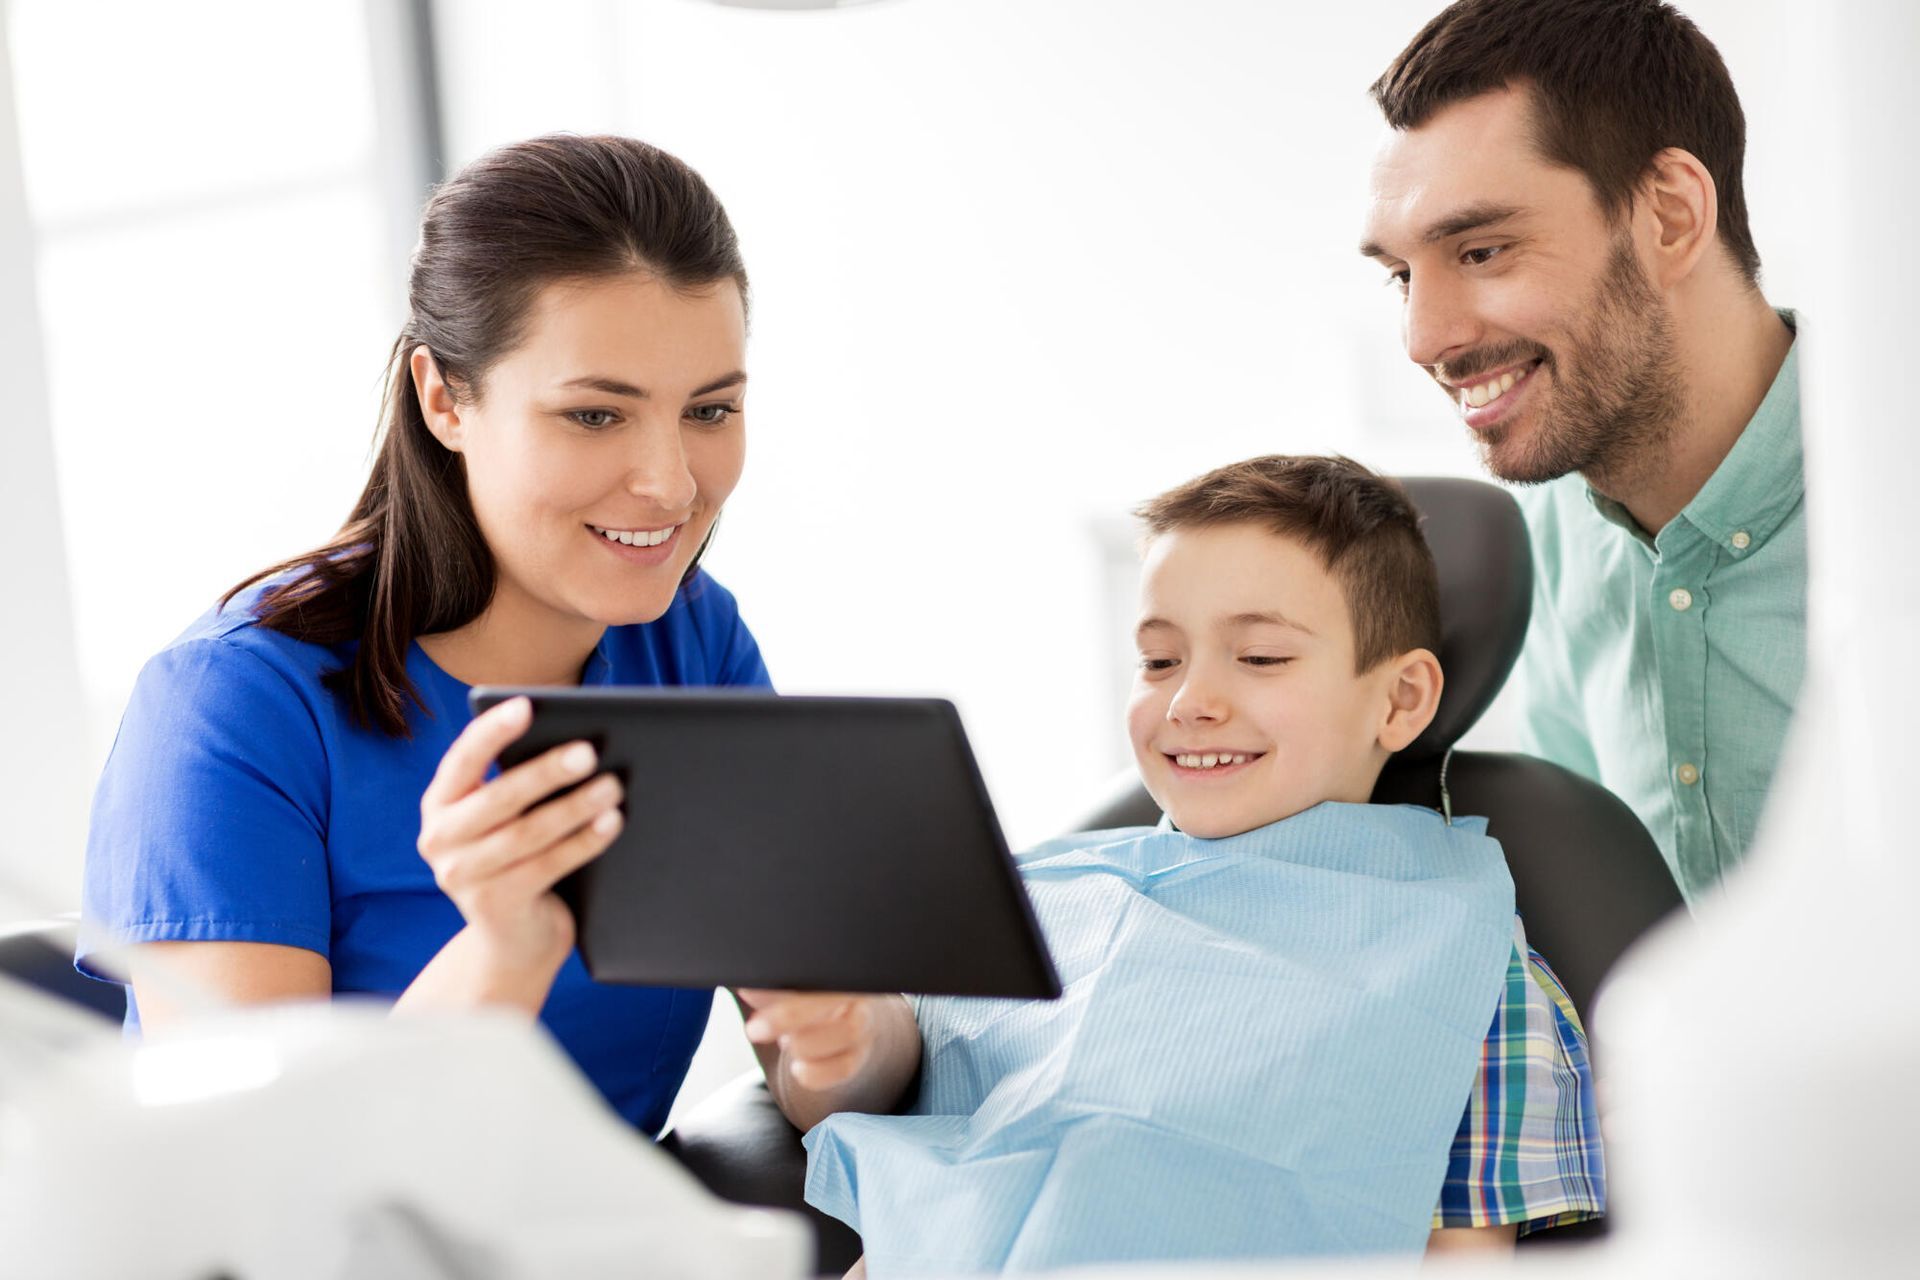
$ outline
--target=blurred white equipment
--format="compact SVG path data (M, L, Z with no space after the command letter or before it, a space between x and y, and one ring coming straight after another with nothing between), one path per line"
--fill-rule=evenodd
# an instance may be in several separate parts
M793 1215L728 1207L618 1119L542 1031L508 1015L390 1018L383 1008L342 1002L208 1014L180 1033L143 1045L125 1043L112 1026L2 978L0 985L0 1230L10 1275L198 1280L222 1274L320 1280L393 1276L481 1280L527 1277L782 1280L807 1274L813 1244Z

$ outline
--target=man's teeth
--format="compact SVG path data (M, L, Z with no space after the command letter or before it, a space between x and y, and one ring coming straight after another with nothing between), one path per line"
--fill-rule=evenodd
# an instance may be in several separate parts
M610 541L632 546L650 547L660 545L669 539L677 526L651 531L619 531L592 526L597 532Z
M1179 754L1175 756L1176 763L1182 767L1208 769L1222 765L1246 763L1255 757L1249 754L1208 754Z
M1518 372L1508 371L1498 378L1466 388L1462 393L1462 399L1469 406L1475 408L1483 407L1499 398L1531 372L1530 368Z

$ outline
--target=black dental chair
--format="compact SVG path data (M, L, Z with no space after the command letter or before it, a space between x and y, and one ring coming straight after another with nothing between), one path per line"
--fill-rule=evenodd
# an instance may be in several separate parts
M1376 786L1375 803L1418 803L1460 815L1484 815L1507 856L1530 943L1549 959L1590 1028L1593 997L1615 961L1644 932L1681 905L1681 898L1651 837L1626 805L1600 786L1547 762L1521 755L1452 750L1498 695L1519 654L1527 630L1532 594L1531 554L1521 513L1509 493L1486 482L1452 478L1414 478L1403 481L1420 512L1438 567L1443 628L1444 695L1435 721L1419 739L1390 762ZM860 1244L852 1230L803 1203L804 1149L758 1079L745 1076L692 1112L662 1142L716 1194L739 1203L798 1209L816 1225L817 1271L839 1274L859 1256ZM1160 813L1131 772L1075 828L1085 830L1153 824ZM1528 1237L1540 1243L1570 1243L1605 1232L1604 1220Z

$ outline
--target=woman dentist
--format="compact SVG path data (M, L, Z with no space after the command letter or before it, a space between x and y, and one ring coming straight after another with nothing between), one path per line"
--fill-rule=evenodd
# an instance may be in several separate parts
M619 1112L647 1134L659 1132L708 1019L711 993L597 985L584 972L555 882L604 850L624 823L620 786L585 743L570 743L490 778L497 755L530 724L526 700L512 700L469 722L465 695L472 684L768 685L767 670L731 596L697 566L744 465L747 278L727 215L701 178L677 159L630 138L552 136L498 149L440 186L425 209L409 287L410 316L392 353L381 443L369 482L343 528L329 543L261 572L200 618L142 670L96 795L86 863L85 915L105 932L238 1003L372 992L406 1009L508 1006L538 1017ZM757 992L741 997L776 1100L804 1128L833 1108L888 1106L907 1080L870 1078L876 1043L918 1037L904 999ZM184 1014L136 960L127 1022L156 1031ZM256 346L252 356L282 362L290 395L310 376L296 353ZM259 429L274 430L273 406L260 405Z

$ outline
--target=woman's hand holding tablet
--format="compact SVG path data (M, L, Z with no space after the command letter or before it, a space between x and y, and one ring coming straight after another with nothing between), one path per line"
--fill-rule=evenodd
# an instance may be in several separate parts
M624 824L619 805L625 791L618 778L606 773L586 782L599 760L591 744L578 741L558 745L488 781L486 774L503 751L525 734L532 721L531 703L515 697L476 717L448 748L422 798L418 850L465 921L464 933L421 975L435 974L424 987L409 991L400 1003L410 1008L434 1002L434 992L484 995L488 1003L513 1004L537 1014L559 969L576 942L574 917L554 891L554 884L606 850Z

